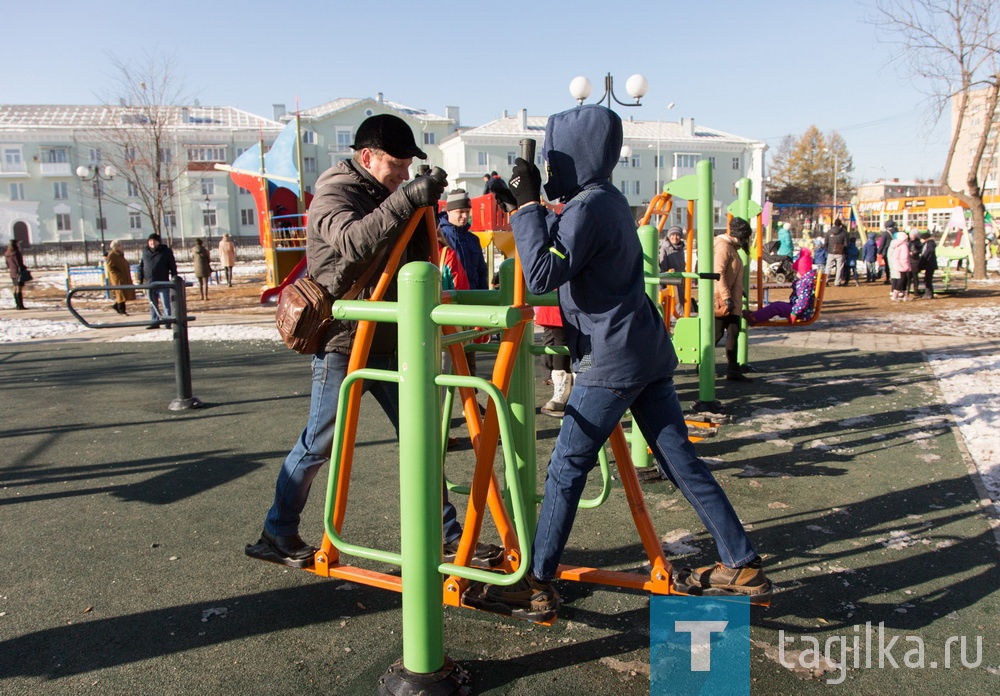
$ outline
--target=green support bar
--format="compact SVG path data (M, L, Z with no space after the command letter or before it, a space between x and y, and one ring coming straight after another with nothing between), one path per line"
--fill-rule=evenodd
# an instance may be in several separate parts
M737 199L729 206L729 211L734 217L738 217L748 222L757 215L750 210L751 203L757 207L759 213L759 206L751 200L752 183L749 178L744 177L737 181ZM741 318L737 349L737 361L739 365L746 365L748 361L748 322ZM750 285L750 258L746 251L740 249L738 253L744 267L743 282L745 291L744 297L740 298L742 311L749 309L748 297Z
M431 313L440 302L440 281L438 268L430 264L415 263L404 266L399 273L398 325L399 331L399 399L400 411L399 440L407 445L400 448L400 538L402 561L403 666L412 673L427 674L439 671L445 663L443 625L442 580L438 567L441 562L443 535L441 522L442 496L442 458L437 416L440 412L440 394L435 385L440 353L440 332L430 320Z
M643 278L659 275L658 250L658 229L652 225L645 225L638 228L638 235L643 254ZM651 466L651 462L647 443L633 418L630 436L631 454L633 463L636 468L645 468ZM655 306L659 305L658 299L659 283L654 284L645 283L645 292Z
M664 192L696 203L696 239L698 254L699 335L699 400L695 407L699 410L718 410L722 407L715 399L715 335L713 305L713 280L705 275L713 273L714 259L714 211L712 167L710 160L702 160L696 163L695 174L686 176L664 185Z

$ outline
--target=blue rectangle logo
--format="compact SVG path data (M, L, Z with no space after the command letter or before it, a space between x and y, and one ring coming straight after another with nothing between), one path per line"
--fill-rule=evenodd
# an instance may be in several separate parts
M673 694L726 694L730 696L750 696L750 602L748 597L654 596L650 600L650 636L651 696L667 696Z

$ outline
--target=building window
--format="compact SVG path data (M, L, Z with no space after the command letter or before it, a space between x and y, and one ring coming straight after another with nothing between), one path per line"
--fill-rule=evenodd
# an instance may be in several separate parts
M348 152L353 139L349 128L337 128L336 132L337 152Z
M639 180L635 180L634 182L633 180L633 194L637 196L641 195L640 188L640 182Z
M425 132L423 135L423 141L425 145L434 145L436 140L434 132Z
M172 148L165 148L161 150L161 163L168 164L172 163Z
M57 200L64 200L68 199L68 190L66 182L54 182L54 192L53 197Z
M134 198L139 196L139 192L138 187L134 182L128 180L127 185L127 197Z
M71 231L71 221L69 213L55 213L56 227L58 231Z
M134 147L130 146L126 146L124 149L124 158L126 162L131 162L136 160L136 152Z
M169 229L175 229L177 225L176 214L173 210L164 212L163 221L164 228Z
M303 144L315 144L316 140L316 135L314 131L307 130L303 130L301 134Z
M628 192L629 182L625 180L621 180L619 188L622 193L626 195L628 194Z
M241 195L251 195L251 191L242 187L238 187L238 194Z
M107 230L107 225L106 218L102 217L95 218L95 225L98 230Z
M210 228L217 225L216 208L208 208L203 210L203 225Z
M695 154L681 154L679 153L674 155L674 166L678 168L691 169L695 168L699 155Z
M317 170L317 159L314 157L303 157L303 168L304 172L309 173L315 173Z
M204 196L210 196L215 194L215 184L214 179L204 178L200 180L201 184L201 194Z
M18 165L22 164L21 150L14 148L4 148L4 162L8 165Z
M517 157L518 156L516 152L507 152L507 163L509 166L513 166Z
M713 171L716 169L716 159L713 155L707 158L709 159L710 165Z
M255 220L254 209L240 209L241 219L241 224L244 226L252 226L255 224Z
M732 169L735 170L739 170L741 167L740 163L742 158L738 157L734 157L732 160Z
M630 160L627 158L623 157L619 157L618 163L621 167L625 168L629 168L630 166Z
M129 229L132 230L142 230L142 216L140 212L133 212L128 213Z
M307 185L304 187L306 193L311 195L314 193L313 188L311 185Z
M243 154L246 152L246 148L236 148L236 157L237 159Z
M21 201L25 200L23 183L12 183L9 185L10 199L12 201Z
M631 158L631 167L636 168L641 167L641 155L633 155Z
M41 158L44 163L64 163L68 162L68 154L66 149L62 148L41 149Z
M226 162L226 148L223 146L205 146L203 147L188 147L187 152L188 160L192 162Z
M99 164L102 160L102 153L100 148L89 148L89 160L90 164Z

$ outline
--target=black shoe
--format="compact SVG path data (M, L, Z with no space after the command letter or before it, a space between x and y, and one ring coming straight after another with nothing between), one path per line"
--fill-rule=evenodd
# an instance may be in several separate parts
M153 324L155 325L150 325L145 327L146 330L151 330L160 328L159 327L159 325L157 325Z
M726 373L726 379L729 381L749 383L753 383L753 380L745 375L738 371L731 371Z
M496 545L480 543L476 547L474 554L471 560L471 565L482 568L489 568L497 566L502 562L504 554L504 549ZM451 542L445 542L443 549L443 561L449 563L454 562L459 547L460 539L457 539Z
M740 372L745 373L755 373L759 371L751 364L748 363L740 366Z
M284 536L271 534L265 529L256 543L246 545L245 552L248 556L294 568L305 568L313 565L313 558L317 549L305 543L298 534Z
M636 467L635 469L639 483L645 483L661 481L666 479L661 473L658 466L654 465L643 467Z

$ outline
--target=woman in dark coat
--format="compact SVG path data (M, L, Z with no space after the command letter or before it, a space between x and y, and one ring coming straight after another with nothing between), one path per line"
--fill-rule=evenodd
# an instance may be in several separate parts
M203 239L196 239L195 246L191 251L191 255L194 266L194 273L198 281L201 300L208 300L208 287L211 271L210 252L203 244Z
M17 240L11 239L4 254L8 270L12 283L12 290L15 302L15 309L22 310L26 309L23 300L23 287L26 281L24 274L27 270L24 264L22 255Z
M114 239L110 246L110 250L105 261L105 270L109 285L132 285L133 281L129 262L124 257L122 242ZM136 293L134 289L113 290L116 302L111 306L120 315L127 315L126 308L126 302L136 300Z
M918 269L924 271L924 290L923 299L934 299L933 275L938 268L936 253L936 243L929 231L923 231L920 236L923 243L918 263Z

